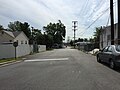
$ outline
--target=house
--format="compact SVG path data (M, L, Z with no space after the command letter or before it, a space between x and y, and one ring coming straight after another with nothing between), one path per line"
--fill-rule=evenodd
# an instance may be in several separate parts
M25 32L20 31L10 32L12 31L1 30L0 33L0 59L3 58L11 58L15 56L15 47L13 46L13 42L18 42L18 46L16 48L16 53L17 57L24 56L28 54L30 54L30 53L32 50L29 44L29 40L28 37L23 33Z
M16 40L18 43L18 45L24 44L28 44L29 40L28 37L24 34L25 33L21 31L17 31L11 32L12 31L1 30L0 33L0 44L11 43L15 42Z
M101 49L107 46L107 45L111 45L111 26L106 26L108 27L103 27L103 29L101 30L100 39L100 43L99 41L100 45L100 49ZM116 42L118 38L118 27L117 29L118 25L119 24L114 24L114 44L118 43Z

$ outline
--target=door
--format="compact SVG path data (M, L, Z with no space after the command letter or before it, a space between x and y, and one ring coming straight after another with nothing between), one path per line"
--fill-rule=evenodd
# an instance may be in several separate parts
M108 46L104 48L101 52L99 56L101 60L101 61L105 62L106 60L106 56L108 48Z
M113 53L112 55L113 50L112 52L112 47L110 45L105 53L105 62L109 63L109 61L112 57Z

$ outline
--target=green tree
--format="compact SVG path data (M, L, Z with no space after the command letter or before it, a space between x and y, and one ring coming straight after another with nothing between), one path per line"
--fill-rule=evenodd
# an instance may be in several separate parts
M13 22L10 22L8 25L8 30L13 31L21 31L20 28L21 30L20 25L21 22L17 21Z
M88 39L86 38L84 38L84 42L88 42Z
M20 26L20 31L23 31L30 40L31 34L30 25L26 22L22 23L21 22L19 28Z
M4 28L1 24L0 26L0 30L3 30Z
M58 23L50 23L46 26L43 27L43 28L47 34L52 36L54 41L54 43L62 44L63 39L64 40L66 33L66 28L63 23L59 20Z
M83 42L83 38L78 38L78 42Z
M45 43L47 44L45 44L48 49L51 48L52 48L54 41L53 40L53 36L49 34L45 35L47 34L43 35L45 36Z
M99 48L100 36L102 27L96 27L96 32L95 30L93 37L94 35L94 48Z
M14 21L16 22L10 22L8 25L8 30L13 31L23 31L26 35L29 39L31 36L31 32L29 27L31 26L26 22L23 23L19 21Z
M73 45L73 41L71 39L70 44L72 47Z

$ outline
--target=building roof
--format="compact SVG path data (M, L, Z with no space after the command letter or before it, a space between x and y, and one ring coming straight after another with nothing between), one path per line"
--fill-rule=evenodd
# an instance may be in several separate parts
M14 31L16 32L12 32L15 37L16 37L23 31Z
M4 30L2 31L13 37L14 38L15 38L14 34L10 31L6 31Z
M28 38L24 33L23 31L17 31L11 32L13 31L1 30L10 36L14 38L15 38L22 33L24 34L26 38Z

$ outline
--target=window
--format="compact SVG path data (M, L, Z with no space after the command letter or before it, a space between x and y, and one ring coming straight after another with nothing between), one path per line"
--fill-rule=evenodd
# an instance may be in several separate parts
M23 41L21 41L21 44L23 44Z
M9 42L12 42L12 40L9 40Z
M111 35L107 35L107 40L109 41L111 39Z
M17 41L19 44L18 40Z
M27 44L27 41L25 41L25 44Z
M116 45L115 47L118 52L120 52L120 45Z
M109 47L105 47L103 50L103 52L107 52L108 48Z
M112 52L112 47L109 47L108 50L108 52Z

